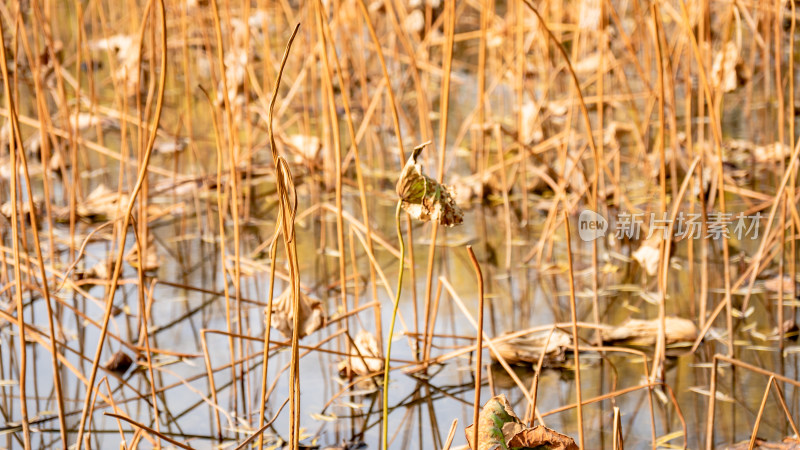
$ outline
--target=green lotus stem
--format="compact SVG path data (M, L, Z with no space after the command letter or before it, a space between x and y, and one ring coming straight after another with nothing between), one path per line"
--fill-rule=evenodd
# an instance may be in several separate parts
M401 231L400 219L402 200L398 200L395 217L396 223L396 229L399 242L400 264L399 268L397 288L393 306L392 317L390 325L384 364L382 416L382 450L388 450L388 389L390 366L390 359L392 343L392 339L399 303L402 285L404 269L404 261L405 249L404 242Z

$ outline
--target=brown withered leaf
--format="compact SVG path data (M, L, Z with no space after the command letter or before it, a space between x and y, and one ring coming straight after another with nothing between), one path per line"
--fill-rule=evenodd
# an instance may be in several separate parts
M145 250L145 259L143 265L140 261L140 257L138 249L138 246L134 246L126 253L125 258L130 265L138 269L141 263L143 271L156 271L160 266L157 250L154 239L152 235L148 235L148 241Z
M738 78L736 68L739 61L739 48L733 41L729 41L725 45L715 56L712 67L711 78L715 88L721 89L724 92L730 92L735 90L738 85Z
M756 161L760 163L778 163L782 160L789 158L792 152L792 148L779 142L775 142L771 144L755 146L753 149L753 156Z
M521 128L519 131L519 138L523 143L528 144L541 141L544 137L544 133L542 127L542 122L540 116L540 107L532 101L526 99L521 108Z
M637 250L632 253L632 258L637 261L650 277L657 274L661 254L660 253L659 248L663 239L663 233L658 230L654 230L652 236L643 242Z
M137 35L127 35L117 34L104 39L94 41L90 43L90 49L97 51L104 51L117 60L114 76L121 82L124 80L125 92L130 95L135 94L135 90L142 72L139 69L141 51L140 53L141 42Z
M94 188L83 201L77 205L77 215L83 218L98 220L110 220L120 214L119 210L124 208L127 203L129 198L126 194L111 190L105 184L101 184Z
M383 361L380 357L380 350L374 336L369 331L361 330L354 339L355 345L350 351L350 355L345 359L338 363L338 369L341 376L349 378L356 376L361 376L380 371L383 367Z
M402 208L414 218L423 221L435 221L444 226L450 227L461 224L463 220L463 212L455 202L453 189L434 180L423 173L421 166L417 161L418 156L427 144L427 142L415 148L403 169L396 185L396 192L402 201Z
M544 365L549 366L556 365L565 360L565 350L572 345L570 334L556 328L550 337L550 331L514 338L494 345L494 349L491 353L492 359L498 359L499 354L508 364L537 364L544 352Z
M112 355L104 364L103 367L107 370L120 375L124 374L133 363L133 359L128 355L121 350L119 350Z
M468 426L465 430L466 437L469 445L472 450L484 450L507 449L502 429L506 423L520 423L520 419L516 416L506 398L502 393L500 395L493 397L485 403L479 415L478 424L479 428L478 439L478 443L473 442L474 435L473 428L475 424Z
M519 423L506 423L502 429L508 448L538 449L559 450L578 450L578 447L573 439L544 426L538 425L532 428L528 428Z
M313 163L320 157L320 151L322 147L322 143L319 137L311 135L294 134L285 139L290 151L295 155L295 162Z
M501 394L490 399L483 407L478 419L479 429L477 445L473 440L474 436L473 428L474 424L465 429L467 440L472 450L521 450L532 449L555 450L577 450L578 448L573 439L542 426L530 428L525 427L513 411L505 396Z
M770 442L756 437L754 449L759 450L800 450L800 440L790 437L786 437L783 441L779 442L774 441ZM729 450L745 450L750 448L749 441L744 441L725 447Z
M601 329L601 337L604 342L613 343L622 343L645 346L654 345L658 336L659 323L659 319L648 320L634 319L630 319L619 326ZM677 317L665 317L665 336L667 344L677 343L694 342L697 337L699 332L695 324L690 320Z
M790 294L795 287L795 283L793 283L791 277L785 275L783 278L777 276L769 279L764 282L764 288L768 291L777 293L782 288L784 294Z
M312 333L320 328L325 324L326 316L322 303L318 300L312 298L300 291L299 307L300 311L299 316L299 338L302 338ZM276 329L287 339L291 339L293 331L293 324L294 312L292 295L292 290L289 286L280 296L273 300L273 304L271 322L271 326Z

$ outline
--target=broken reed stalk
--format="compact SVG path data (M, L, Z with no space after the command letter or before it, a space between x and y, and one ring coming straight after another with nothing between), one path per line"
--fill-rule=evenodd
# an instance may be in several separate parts
M715 354L712 359L712 369L709 392L709 400L706 421L706 449L710 450L714 448L714 424L718 370L720 361L769 377L777 389L780 402L783 409L795 434L797 435L797 427L793 420L783 399L783 395L776 381L790 384L796 388L800 387L800 381L785 376L721 354Z
M721 125L715 109L711 91L708 82L699 45L690 24L686 7L684 0L680 0L681 12L686 33L689 37L698 67L698 73L702 87L702 91L708 105L708 109L714 143L715 154L717 161L715 165L717 178L717 186L719 205L719 212L724 215L726 211L723 162ZM728 234L722 233L724 294L724 302L726 310L726 326L728 334L728 356L734 356L734 342L732 318L732 306L729 260ZM750 292L748 292L743 303L742 310L746 310ZM760 250L757 255L755 264L757 267L761 256ZM764 233L768 235L769 225ZM752 278L755 279L755 270Z
M114 418L118 420L122 420L136 427L144 430L155 435L159 438L164 440L180 448L188 450L192 450L193 448L181 442L171 438L156 430L141 423L137 422L130 418L124 415L113 413L105 412L104 415Z
M446 38L444 48L442 80L440 96L439 161L436 180L440 183L444 183L444 169L447 139L447 132L449 113L451 73L455 28L456 0L445 0L443 16L445 20L443 26ZM430 311L437 238L439 223L435 220L431 225L424 293L425 316L430 317Z
M770 376L767 383L759 408L752 431L750 439L748 445L748 450L753 450L757 439L757 434L763 415L765 408L769 395L770 389L775 380L775 376Z
M145 358L151 389L153 416L153 421L156 431L160 432L158 403L156 393L156 379L154 375L150 342L150 337L148 331L148 324L150 315L150 311L146 304L145 291L146 282L144 273L145 259L144 249L147 245L143 245L136 230L137 224L135 220L132 227L135 243L135 247L139 256L139 264L137 264L137 279L139 284L139 288L137 294L139 313L140 347L142 341L144 342ZM142 221L146 223L147 219L145 215ZM152 299L152 291L150 294Z
M262 368L261 391L259 406L259 430L264 426L265 414L265 410L267 399L266 395L269 355L272 309L274 298L275 278L278 236L277 229L271 243L269 251L270 257L270 272L268 296L268 305L266 308L266 313L264 337L264 343ZM258 433L258 450L263 449L263 433Z
M792 238L790 253L790 278L795 281L792 285L792 297L796 299L798 295L797 284L797 240ZM794 59L792 56L788 61L789 99L795 99L794 88ZM795 36L796 24L796 6L794 2L790 2L790 25L789 36ZM791 178L789 182L789 191L788 196L791 200L795 198L795 191L797 184L797 169L791 170ZM795 144L795 125L794 120L789 120L789 144L790 148L794 148ZM789 43L790 49L788 55L794 55L795 50L794 39L790 39ZM793 220L790 235L795 237L797 230L797 224ZM795 316L797 307L796 302L792 302L792 317ZM793 201L787 203L791 204L791 208L796 209L796 205ZM796 110L793 103L790 111ZM783 342L783 336L781 336L781 342ZM781 352L783 347L781 344Z
M364 0L357 0L358 7L363 17L365 23L367 27L378 57L386 87L386 92L389 98L389 103L394 131L401 159L401 165L405 162L404 148L403 144L402 133L395 95L392 86L392 82L386 64L381 45L369 15L369 11ZM381 308L379 304L375 311L376 318L377 338L379 346L382 346L381 319ZM387 2L386 7L391 10L391 3ZM369 224L365 222L365 227L369 230ZM409 225L409 233L411 228Z
M457 429L458 419L454 419L451 424L450 430L449 430L447 438L442 448L442 450L449 450L453 440L455 436L455 433ZM477 422L476 424L476 429L477 427Z
M657 4L653 3L651 9L655 38L658 96L658 149L660 161L659 174L659 195L661 210L665 215L667 208L666 192L665 129L665 96L664 65L661 42L661 24L659 18L659 10ZM667 240L671 240L671 236L662 236L659 245L659 264L657 272L658 298L658 312L659 324L652 370L650 378L654 379L660 371L665 358L666 334L665 326L666 314L666 294L665 273L670 257L665 253L667 249Z
M578 331L576 308L577 310L574 282L573 265L571 245L571 235L569 227L569 218L566 209L563 214L565 228L567 251L569 280L570 310L572 325L572 336L574 348L575 370L576 395L577 415L577 422L579 430L579 447L584 449L583 414L581 395L581 388L580 367Z
M355 129L351 111L348 89L340 89L339 93L341 97L342 105L344 109L348 134L352 149L360 202L367 244L371 251L374 248L372 234L372 230L370 226L369 213L367 202L367 197L357 135ZM334 62L335 72L340 86L346 86L342 68L336 50L330 54ZM369 264L370 282L375 299L377 298L376 275L374 267ZM323 35L330 41L333 42L327 21L321 19ZM353 265L357 269L355 254L351 252ZM354 289L354 294L356 298L356 307L358 304L358 289ZM337 214L337 222L343 213L343 212Z
M230 103L221 26L217 0L211 0L211 6L217 50L217 62L219 66L223 91L222 96L226 122L229 132L229 137L227 144L229 163L229 182L231 190L230 204L233 223L233 229L234 273L232 279L234 286L234 293L236 301L237 322L237 330L238 334L243 334L242 325L243 319L241 309L241 260L240 256L241 250L240 239L238 173L237 147L236 142L238 131L235 124ZM234 411L238 411L238 400L236 382L235 369L232 369L234 373L233 394ZM244 377L246 373L243 365L239 367L241 383L245 383ZM241 341L239 341L238 352L241 358L244 352ZM246 414L246 401L243 401L243 410ZM224 258L222 262L224 273L226 262ZM220 217L224 214L223 210L219 211ZM232 320L229 313L228 321ZM242 392L243 398L246 393Z
M478 325L476 341L475 390L473 408L473 422L474 426L473 433L473 441L477 447L479 432L479 417L481 405L481 382L482 360L482 353L483 349L482 344L484 313L484 289L482 273L478 262L471 245L467 245L467 250L472 264L475 271L478 285L479 304Z
M233 398L236 399L236 366L234 362L236 359L234 348L230 294L227 280L228 276L226 266L227 255L226 248L226 240L224 218L223 195L217 195L217 204L219 236L220 241L219 250L222 262L223 280L223 293L225 305L226 328L228 332L228 337L229 353L231 364L231 374ZM222 190L223 186L222 182L223 162L221 132L213 102L207 91L201 87L201 90L205 96L211 108L211 119L215 138L216 160L216 180L218 189ZM223 434L218 410L216 415L218 438L221 442ZM212 397L216 404L216 390L212 389ZM210 360L206 362L210 365Z
M68 443L63 394L63 389L57 355L59 350L57 345L54 316L51 300L50 286L47 281L45 261L42 253L37 212L35 205L26 153L23 146L18 114L18 110L13 103L13 98L8 94L11 85L5 86L8 82L7 71L7 66L3 71L5 81L4 88L7 92L9 116L12 128L13 142L9 149L12 155L18 150L25 184L34 249L38 263L39 274L41 278L42 296L46 306L46 312L50 337L50 348L54 387L57 407L61 441L64 448L68 447ZM32 61L34 72L33 76L36 93L37 106L40 117L45 117L46 106L41 84L44 78L40 75L39 58L32 58L29 53L28 59ZM40 122L39 132L42 145L41 154L43 160L49 161L49 142L47 138L44 125ZM45 203L46 220L50 242L54 242L50 201ZM50 189L47 175L48 165L43 165L43 189L45 198L50 198ZM54 246L50 245L49 250L50 261L55 261L55 253ZM2 27L0 23L0 45L5 45ZM5 48L0 56L6 65ZM12 163L12 174L17 173L15 163ZM14 222L18 216L15 211L11 217ZM16 184L17 176L12 175L12 182ZM19 28L25 35L25 26ZM34 35L39 34L34 26ZM16 201L16 194L11 196Z
M389 331L387 338L385 358L384 363L382 409L382 450L388 450L388 389L390 366L390 359L392 343L392 338L398 309L402 286L404 269L405 253L405 247L400 224L400 220L403 200L399 199L397 203L395 215L395 221L400 253L397 288L393 305L392 314Z
M347 285L346 254L344 242L342 183L342 154L339 121L336 110L335 97L333 86L333 78L328 55L328 43L322 25L323 19L322 4L321 0L315 0L314 6L318 37L322 48L321 57L324 73L320 78L325 92L326 103L328 107L334 150L335 188L336 222L336 236L338 256L340 295L344 314L348 311L347 296ZM344 320L342 325L345 331L349 330L348 321ZM349 351L349 344L346 340L346 352Z
M83 435L92 396L93 388L100 362L104 342L108 332L108 328L125 254L125 245L127 238L127 229L130 224L132 211L147 174L149 162L152 155L163 106L164 94L166 86L167 64L167 34L166 13L164 0L158 0L161 30L161 69L152 128L133 190L132 191L123 218L123 223L121 228L117 255L106 300L106 304L98 342L92 364L91 372L86 384L87 393L82 410L77 437L77 450L82 448ZM143 20L139 33L140 37L144 35L147 20ZM149 11L154 0L150 0L145 10ZM146 14L142 17L146 17L150 14Z
M522 0L529 9L534 13L538 20L538 24L545 32L549 39L553 41L558 51L563 58L568 72L572 80L574 89L578 96L580 109L586 131L586 136L589 147L591 149L594 162L594 174L592 178L591 185L593 195L589 199L592 203L593 207L597 210L597 198L598 180L602 171L600 167L605 164L599 155L598 149L594 139L590 117L582 91L581 86L571 62L568 54L562 44L555 36L546 24L546 22L537 9L530 0ZM598 306L599 307L596 277L597 277L597 265L596 261L597 249L597 240L592 241L593 251L593 315L597 326L599 318ZM565 208L569 208L567 200L564 201Z
M623 436L621 420L621 416L619 407L615 406L613 409L613 423L612 446L612 450L624 450L623 440Z
M290 271L290 281L292 292L292 305L293 317L291 346L290 379L290 444L292 449L297 449L299 445L300 388L299 383L299 334L300 288L297 252L294 225L297 203L296 193L293 189L292 177L286 160L278 154L273 127L273 114L282 76L292 44L300 27L299 22L295 27L287 43L280 66L269 105L267 126L273 160L278 193L279 197L280 227ZM294 197L290 199L290 187Z
M13 137L10 143L10 161L11 171L10 190L12 211L11 215L15 285L15 292L20 351L19 372L19 386L21 422L24 440L24 446L26 450L30 449L31 442L27 403L26 381L27 377L27 352L26 347L24 311L22 293L23 287L22 282L19 238L20 234L18 227L17 182L17 168L16 155L17 149L22 150L22 144L17 123L13 128ZM4 30L0 19L0 66L2 70L4 89L9 115L13 119L16 115L16 108L13 101L5 48ZM43 283L48 283L45 277Z

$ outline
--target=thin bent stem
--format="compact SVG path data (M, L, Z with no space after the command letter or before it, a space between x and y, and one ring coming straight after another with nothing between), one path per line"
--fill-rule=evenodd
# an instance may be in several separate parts
M405 247L400 225L400 217L402 200L398 200L395 217L397 235L399 240L400 264L398 275L398 280L396 293L394 301L390 325L387 342L387 349L385 355L384 367L383 390L382 421L382 450L388 450L388 389L392 340L393 333L397 314L403 279L404 267Z

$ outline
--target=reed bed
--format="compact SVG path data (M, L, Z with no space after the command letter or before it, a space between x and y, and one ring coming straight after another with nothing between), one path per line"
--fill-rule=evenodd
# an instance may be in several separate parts
M494 448L483 414L503 404L528 440L538 425L564 437L544 448L797 448L800 411L798 324L798 159L795 31L797 19L794 1L716 0L468 0L246 0L13 1L0 6L0 448L425 448Z

